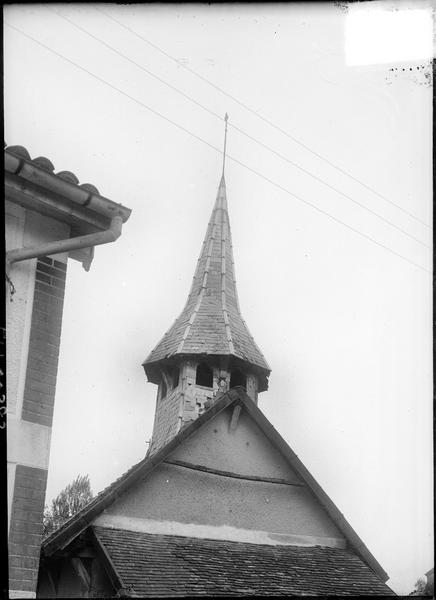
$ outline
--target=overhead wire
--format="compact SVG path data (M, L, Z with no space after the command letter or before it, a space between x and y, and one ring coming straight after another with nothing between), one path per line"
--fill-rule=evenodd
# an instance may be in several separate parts
M94 5L94 9L98 11L138 38L140 39L193 75L209 85L273 128L280 132L287 137L321 160L362 186L383 200L426 227L430 229L430 225L388 198L383 195L373 188L344 169L312 149L306 144L255 110L196 71L183 63L156 44L152 42L99 7Z
M330 184L320 177L319 177L275 150L269 146L235 125L229 120L228 125L246 137L293 166L327 187L355 204L406 236L429 249L429 245L399 226L349 195ZM107 48L122 58L134 65L147 74L193 103L209 114L222 121L222 116L205 106L194 98L159 76L103 40L72 20L70 18L54 9L47 8L52 12L66 21L76 28Z
M222 150L200 137L183 126L134 97L72 60L25 32L13 25L5 21L6 25L58 57L62 59L124 96L181 130L216 151L221 155ZM379 246L394 255L425 272L430 273L430 271L421 265L411 260L368 235L353 227L307 200L290 191L261 173L235 158L227 154L227 158L238 164L271 184L281 190L336 222L344 226L355 233Z

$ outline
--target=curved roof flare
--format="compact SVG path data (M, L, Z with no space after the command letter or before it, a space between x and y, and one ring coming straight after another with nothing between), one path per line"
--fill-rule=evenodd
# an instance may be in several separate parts
M150 382L155 379L153 365L159 361L182 355L227 355L248 363L263 374L261 388L266 390L266 378L271 370L249 331L240 311L236 287L230 225L228 215L225 180L223 174L219 186L216 201L211 215L189 295L183 311L154 349L143 364Z

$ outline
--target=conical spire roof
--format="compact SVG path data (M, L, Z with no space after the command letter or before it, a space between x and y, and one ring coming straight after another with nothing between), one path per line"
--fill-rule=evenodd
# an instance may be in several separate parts
M230 226L227 205L225 178L223 174L219 186L216 201L211 215L189 295L183 311L143 364L150 381L155 379L153 366L160 361L182 355L228 355L248 363L264 375L263 379L269 374L270 368L250 333L240 313L235 278ZM266 380L261 387L266 389Z

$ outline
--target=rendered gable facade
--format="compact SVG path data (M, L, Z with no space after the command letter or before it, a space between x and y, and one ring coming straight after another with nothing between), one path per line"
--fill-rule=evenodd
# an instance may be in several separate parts
M233 407L229 407L214 417L186 440L143 481L130 489L101 516L95 520L95 525L135 528L153 533L172 533L207 538L275 544L296 541L301 544L345 547L344 537L322 507L316 501L302 480L271 444L246 411L242 410L232 430Z
M224 595L363 594L394 595L383 582L387 576L333 504L311 478L300 461L241 388L236 388L220 396L211 408L185 428L163 448L134 467L44 542L40 572L38 596L46 598L65 597L94 597L103 595L133 597Z

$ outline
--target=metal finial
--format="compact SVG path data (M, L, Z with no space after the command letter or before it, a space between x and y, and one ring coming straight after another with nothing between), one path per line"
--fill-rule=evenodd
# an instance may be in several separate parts
M225 123L225 131L224 140L223 159L223 164L222 175L224 176L225 163L226 153L227 132L227 130L228 115L226 112L224 117Z

